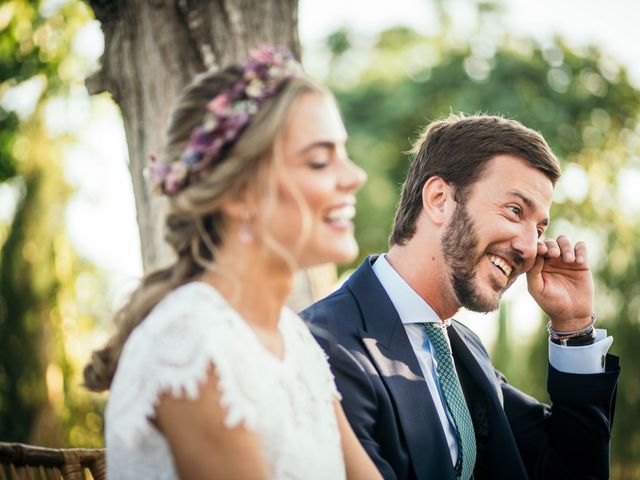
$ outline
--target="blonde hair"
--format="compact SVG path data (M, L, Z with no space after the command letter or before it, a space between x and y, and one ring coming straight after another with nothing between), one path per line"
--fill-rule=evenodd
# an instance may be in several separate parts
M281 166L280 146L285 125L290 111L297 100L307 93L329 94L306 75L300 74L286 81L281 90L263 105L229 151L224 153L215 166L201 173L198 179L178 194L169 198L169 208L165 220L165 238L176 254L176 260L170 267L158 270L146 275L125 306L115 315L116 331L103 348L93 352L91 360L84 369L84 383L87 388L94 391L103 391L110 387L122 349L130 334L144 319L158 302L174 289L192 280L206 270L215 270L215 252L222 242L227 219L221 210L225 200L235 193L254 187L259 198L266 198L266 209L277 208L273 175ZM242 70L235 65L219 72L207 72L196 77L179 98L170 120L164 154L169 161L179 158L188 142L192 131L202 122L207 103L219 92L240 77ZM286 185L301 210L302 234L297 247L302 244L309 231L308 209L300 191ZM292 270L296 268L293 256L274 240L264 236L266 246L282 257Z

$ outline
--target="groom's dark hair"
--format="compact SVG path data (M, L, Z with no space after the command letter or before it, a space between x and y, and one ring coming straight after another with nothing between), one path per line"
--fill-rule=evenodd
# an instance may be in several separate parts
M455 200L463 205L469 188L479 180L489 160L498 155L507 154L520 158L544 173L554 185L561 174L559 162L540 133L526 127L516 121L497 116L481 115L468 116L453 114L444 119L433 122L427 126L414 146L411 152L415 157L410 167L403 185L401 196L396 212L393 229L389 241L390 245L403 245L414 236L416 229L415 225L422 208L422 190L425 183L433 176L439 176L455 188Z

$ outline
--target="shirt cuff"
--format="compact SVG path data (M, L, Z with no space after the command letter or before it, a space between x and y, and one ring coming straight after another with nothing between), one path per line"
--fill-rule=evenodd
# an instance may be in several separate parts
M596 333L596 339L594 343L590 345L578 346L569 346L557 345L549 340L549 362L555 369L565 373L580 374L592 374L605 372L605 358L613 341L613 337L607 335L606 329L595 329Z

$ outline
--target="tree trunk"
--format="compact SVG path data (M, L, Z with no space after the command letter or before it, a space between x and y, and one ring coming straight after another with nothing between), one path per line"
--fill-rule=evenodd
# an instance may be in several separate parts
M91 94L109 91L122 111L129 152L129 167L135 196L144 270L148 271L169 264L172 255L163 239L163 222L166 199L152 194L143 175L148 155L159 152L164 142L166 124L175 98L197 73L243 61L249 49L265 44L286 46L298 56L300 51L297 29L298 1L292 0L88 0L101 24L105 37L105 47L101 71L86 81ZM310 303L314 292L326 290L323 286L312 285L310 275L302 275L296 281L293 303L297 308Z

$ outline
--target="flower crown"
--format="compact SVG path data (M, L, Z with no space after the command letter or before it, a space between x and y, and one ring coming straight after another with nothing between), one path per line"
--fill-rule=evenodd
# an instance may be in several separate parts
M179 159L168 163L158 161L155 157L151 155L148 170L154 190L170 195L178 193L188 185L198 173L215 164L224 148L234 143L264 102L278 92L284 81L301 72L302 67L288 50L281 48L264 47L250 52L250 56L242 68L243 72L241 77L208 102L202 124L193 130L189 143Z

